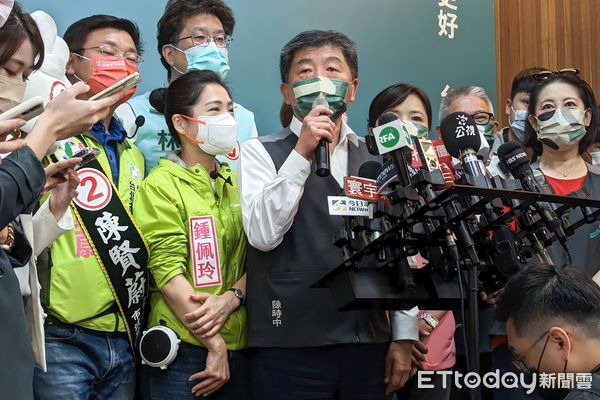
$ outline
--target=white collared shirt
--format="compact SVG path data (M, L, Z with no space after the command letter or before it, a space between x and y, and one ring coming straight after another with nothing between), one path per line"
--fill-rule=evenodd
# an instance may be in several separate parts
M262 143L256 138L252 138L243 144L239 161L238 178L244 229L250 244L257 249L266 252L275 249L282 241L285 234L292 225L303 193L305 183L311 172L311 163L293 149L278 171ZM359 142L358 137L348 125L342 121L340 139L330 158L331 173L341 187L348 170L348 144L358 146ZM392 340L418 340L418 307L406 311L391 312ZM288 128L299 137L302 123L294 116Z
M293 149L290 154L279 170L277 171L271 157L258 139L253 138L244 143L240 156L240 166L238 174L238 184L242 206L244 228L250 244L261 251L270 251L280 244L285 234L291 226L304 190L304 185L310 173L311 161L306 159ZM346 123L342 122L339 142L330 158L330 166L332 175L341 187L348 170L348 143L358 146L358 137ZM289 127L292 132L298 136L300 132L302 123L294 116Z

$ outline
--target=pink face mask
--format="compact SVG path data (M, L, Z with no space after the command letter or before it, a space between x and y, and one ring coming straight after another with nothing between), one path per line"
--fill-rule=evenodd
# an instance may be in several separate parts
M93 56L91 60L92 66L92 74L87 83L94 94L98 93L135 72L139 72L136 65L129 62L123 57L97 56ZM117 105L124 103L132 97L136 89L135 87L128 90L126 96L118 101Z

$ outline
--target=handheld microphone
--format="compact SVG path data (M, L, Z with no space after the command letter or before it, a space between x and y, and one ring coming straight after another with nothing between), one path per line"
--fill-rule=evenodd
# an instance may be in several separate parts
M221 178L222 179L228 184L233 187L232 180L231 182L231 177L228 177L226 178L222 175L216 170L214 170L210 172L209 175L211 179L216 180L217 178Z
M315 164L316 170L315 172L317 176L324 177L330 175L330 163L329 142L325 139L321 139L315 150ZM317 97L314 101L312 105L313 110L317 106L329 107L327 100L324 98Z
M134 132L131 136L127 135L127 138L130 139L136 136L138 129L145 124L145 117L142 115L138 115L140 116L137 116L134 123L135 123L136 127Z
M520 180L524 190L543 193L539 186L532 169L531 170L530 161L526 154L518 143L509 141L500 146L498 150L498 156L505 167L516 178ZM568 252L567 241L567 237L564 231L561 221L557 216L550 204L546 202L535 202L534 205L544 223L549 230L554 233L564 249Z

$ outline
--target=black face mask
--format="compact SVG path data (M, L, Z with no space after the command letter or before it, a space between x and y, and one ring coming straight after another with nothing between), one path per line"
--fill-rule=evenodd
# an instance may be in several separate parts
M535 372L537 379L537 383L534 392L535 395L544 400L561 400L565 398L572 389L568 388L557 388L558 384L558 380L555 379L553 385L556 387L552 388L541 388L539 379L540 373L538 372L540 367L541 363L549 338L549 335L548 337L539 358L537 368L527 368L527 370L523 371L526 377L527 381L531 381L531 380ZM564 366L563 373L566 373L567 366L568 360L565 360L565 364Z

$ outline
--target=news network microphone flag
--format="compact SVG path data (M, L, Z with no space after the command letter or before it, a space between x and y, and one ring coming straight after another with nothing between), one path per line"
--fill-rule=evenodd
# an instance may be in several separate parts
M412 123L408 123L397 119L379 126L373 129L373 133L376 140L377 146L380 154L385 154L398 149L407 148L413 149L413 136L417 136L417 129Z
M346 176L344 179L344 188L346 196L353 198L362 199L370 201L387 201L387 198L378 194L377 191L377 184L376 180L364 178L356 177L350 177Z

